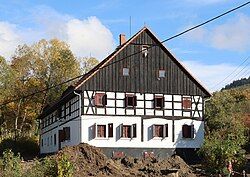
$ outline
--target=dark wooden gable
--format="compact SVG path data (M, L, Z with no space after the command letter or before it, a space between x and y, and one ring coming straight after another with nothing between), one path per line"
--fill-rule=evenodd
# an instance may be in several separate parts
M121 46L122 50L112 54L110 61L108 58L87 75L89 76L85 78L76 87L77 89L86 90L127 92L150 93L178 94L183 95L200 95L205 97L210 96L210 93L195 80L192 76L174 57L159 41L147 28L144 28L127 42L124 46ZM154 47L149 49L148 56L145 58L142 53L138 53L141 51L144 44ZM158 78L158 70L166 70L165 78ZM123 68L130 68L129 76L123 76L122 72ZM139 52L133 56L132 54Z

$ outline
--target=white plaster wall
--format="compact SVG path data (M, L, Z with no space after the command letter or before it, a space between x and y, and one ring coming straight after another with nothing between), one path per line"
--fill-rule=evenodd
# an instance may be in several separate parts
M141 138L141 118L139 117L128 117L108 116L82 116L82 142L84 142L94 146L101 147L136 147L140 144ZM95 124L98 125L106 125L106 128L109 123L113 123L113 135L115 135L111 138L99 138L101 137L94 138L94 131L93 127ZM119 133L119 128L120 124L127 125L137 124L136 125L137 137L135 138L120 138Z
M172 142L172 120L170 120L159 118L144 119L143 124L144 128L143 129L143 143L141 140L141 117L109 116L82 116L82 142L83 142L99 147L134 147L141 148L145 147L150 148L199 148L203 142L204 136L204 124L202 121L190 120L192 119L175 120L175 140L176 141ZM113 133L114 137L110 138L94 138L94 131L93 126L98 125L108 125L109 123L113 123ZM128 125L136 124L137 134L137 138L120 138L119 133L119 124ZM168 137L164 138L152 137L152 124L161 124L163 125L168 124ZM194 139L182 138L182 124L194 125L195 131L195 135Z

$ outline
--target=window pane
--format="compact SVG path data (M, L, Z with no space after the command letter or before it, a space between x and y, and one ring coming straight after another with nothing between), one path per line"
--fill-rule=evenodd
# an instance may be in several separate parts
M164 78L165 76L165 70L159 70L159 78Z
M129 76L129 68L123 68L123 76Z

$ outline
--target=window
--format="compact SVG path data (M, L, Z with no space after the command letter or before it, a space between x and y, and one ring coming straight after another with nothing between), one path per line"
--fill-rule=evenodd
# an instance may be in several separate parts
M133 107L137 106L137 102L135 101L137 101L137 97L134 95L126 95L125 100L125 107Z
M142 46L142 52L144 58L145 56L145 59L148 55L148 50L149 46L145 45Z
M120 137L125 138L135 138L136 136L136 124L130 125L125 125L121 124L120 127Z
M56 116L59 120L61 117L61 108L60 108L59 109L58 108L56 112Z
M70 140L70 127L65 127L63 128L64 134L64 140Z
M96 93L94 98L95 106L100 107L105 107L103 106L107 105L107 95L104 93Z
M153 137L162 137L163 138L168 137L168 124L164 124L166 125L153 125Z
M56 134L54 134L54 145L56 145Z
M182 100L182 108L185 110L191 110L192 104L191 97L183 97Z
M131 126L127 125L124 125L122 128L122 137L127 138L131 138Z
M123 68L123 76L129 76L129 68Z
M183 138L194 138L194 125L186 125L186 124L182 126L182 134Z
M43 148L43 138L41 141L42 146Z
M97 125L97 137L106 137L106 125Z
M108 124L108 137L113 137L113 123L109 123L111 124Z
M64 130L59 130L59 142L63 142L65 139L65 134Z
M52 145L52 140L53 142L52 137L51 135L50 141L50 145Z
M165 70L159 70L158 78L159 77L160 78L164 78L165 76Z
M164 107L164 97L162 96L155 96L154 101L154 108L157 109L163 109Z

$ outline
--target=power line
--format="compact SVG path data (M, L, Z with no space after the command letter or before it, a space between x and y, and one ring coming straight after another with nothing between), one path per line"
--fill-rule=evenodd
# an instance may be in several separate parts
M230 13L250 4L250 1L249 1L245 3L227 11L221 14L206 21L188 29L175 35L164 40L160 43L164 43L168 41L178 37L186 33L202 26L213 21L222 17ZM65 81L56 85L52 86L47 88L33 93L22 97L20 97L16 99L11 100L0 105L1 107L10 103L16 101L20 100L22 98L26 98L42 92L47 91L58 86L65 84L81 77L85 75L80 75L78 76L73 78ZM121 59L111 63L100 68L104 68L112 64L114 64L123 60L130 57L140 53L151 48L155 46L156 45L151 45L153 46L149 46L146 50L146 48L138 52L136 52Z
M248 60L249 60L249 57L247 57L240 65L227 76L222 80L220 81L212 87L211 88L211 89L215 88L222 83L228 78L235 72Z
M247 63L247 65L242 68L230 81L229 83L230 83L235 79L237 79L239 75L243 70L249 66L249 63ZM246 71L248 71L247 69Z
M234 8L229 10L206 21L195 26L185 30L184 31L177 34L162 41L161 43L164 43L168 41L178 37L188 32L205 25L206 24L211 22L224 16L248 5L249 3L250 5L250 1L247 2ZM156 46L157 45L150 45L149 47L142 50L138 52L136 52L123 58L109 64L102 67L103 68L107 67L108 66L121 61L129 57L133 56L149 49Z

